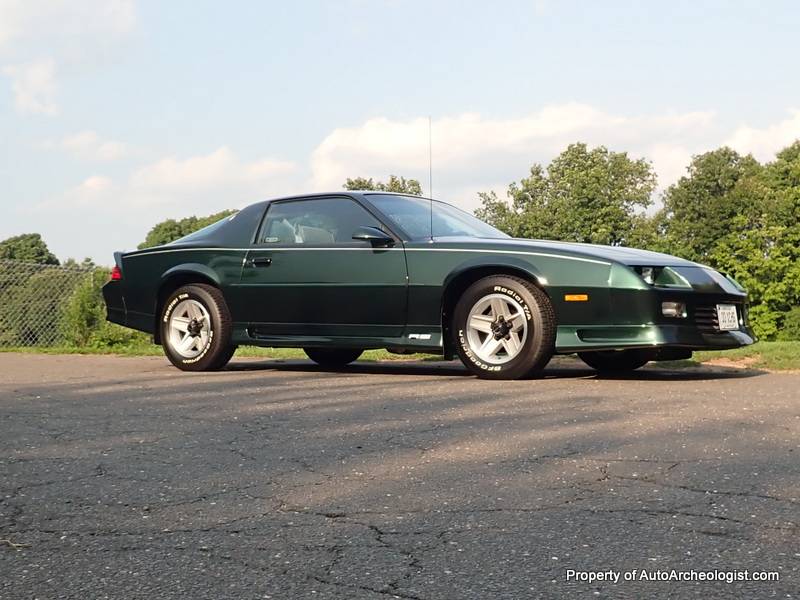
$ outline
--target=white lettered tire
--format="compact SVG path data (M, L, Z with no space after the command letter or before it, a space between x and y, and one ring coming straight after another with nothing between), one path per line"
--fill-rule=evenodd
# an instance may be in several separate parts
M519 277L503 275L483 278L470 286L458 301L454 313L452 326L455 347L460 358L467 368L479 377L487 379L514 379L535 376L547 365L554 351L556 324L554 311L547 295L532 283Z
M231 343L231 317L223 296L218 288L205 284L191 284L178 289L169 296L163 304L160 320L160 332L162 344L165 354L172 364L184 371L201 371L216 370L225 366L233 355L235 348Z

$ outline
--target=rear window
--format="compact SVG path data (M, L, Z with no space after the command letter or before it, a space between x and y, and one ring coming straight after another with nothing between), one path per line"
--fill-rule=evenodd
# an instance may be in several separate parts
M234 213L187 235L169 243L172 244L176 244L203 239L223 226L234 218L235 218L238 213Z

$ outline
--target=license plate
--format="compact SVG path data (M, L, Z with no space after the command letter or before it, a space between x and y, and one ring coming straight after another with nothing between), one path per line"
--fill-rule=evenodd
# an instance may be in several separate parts
M723 331L735 330L739 329L739 321L736 306L732 305L718 304L716 308L718 320L719 329Z

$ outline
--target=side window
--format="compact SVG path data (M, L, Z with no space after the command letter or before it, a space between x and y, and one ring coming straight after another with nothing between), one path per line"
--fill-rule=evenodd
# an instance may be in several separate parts
M352 234L361 226L381 227L380 223L369 213L352 199L346 198L320 198L314 199L280 202L270 205L258 236L258 243L264 245L276 244L285 245L340 245L353 243Z

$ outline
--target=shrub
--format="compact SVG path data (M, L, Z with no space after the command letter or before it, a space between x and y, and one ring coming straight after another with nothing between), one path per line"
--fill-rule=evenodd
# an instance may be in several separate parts
M102 287L109 278L109 270L104 268L96 268L89 277L75 289L64 311L61 329L64 341L67 345L80 348L85 347L96 349L111 349L147 343L147 335L107 322L106 320L105 304L102 295Z
M784 341L800 341L800 306L795 306L784 315L781 329L778 335L778 339Z

